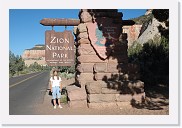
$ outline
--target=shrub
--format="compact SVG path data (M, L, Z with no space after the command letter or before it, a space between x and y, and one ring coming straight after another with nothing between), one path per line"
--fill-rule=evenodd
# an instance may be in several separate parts
M128 52L129 62L136 63L138 63L139 59L138 61L139 58L138 57L140 56L142 49L142 45L140 43L136 42L135 41L131 47L129 47Z
M61 103L67 103L68 102L67 99L67 95L62 95L60 101L61 99Z
M169 85L169 45L169 41L165 37L161 37L161 38L156 37L152 40L147 41L149 42L143 44L143 47L138 43L128 49L128 51L129 61L132 63L136 63L140 65L141 78L146 84L147 85L151 85L162 84Z
M59 76L66 78L66 79L70 79L75 77L75 74L73 73L68 73L64 72L59 74L61 75Z

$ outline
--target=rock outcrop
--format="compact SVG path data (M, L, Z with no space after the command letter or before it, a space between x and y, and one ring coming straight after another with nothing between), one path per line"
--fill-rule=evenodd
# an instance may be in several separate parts
M140 32L142 25L133 25L131 26L123 26L123 33L127 33L128 37L127 39L128 41L128 47L130 47L133 43L133 42L137 40L140 33Z
M146 13L144 14L147 15L151 14L153 9L147 9Z
M159 21L159 20L155 18L154 14L152 14L153 10L154 9L147 9L146 14L139 17L132 19L137 24L130 26L123 26L123 33L127 33L128 37L127 39L128 41L128 46L130 47L135 42L139 42L137 43L143 44L150 40L155 38L156 37L161 37L161 30L160 30L162 27L162 31L167 30L168 30L168 26L166 25L166 21L169 21L167 20L163 21Z
M157 37L161 37L160 31L159 30L159 26L163 26L162 27L167 29L167 26L166 28L165 23L161 22L160 22L155 18L154 17L151 21L150 20L148 24L147 22L148 26L147 24L146 28L142 28L141 30L140 32L141 32L139 38L138 37L137 42L141 43L142 44L146 43L148 40L153 39L157 36ZM142 30L142 29L146 29L144 30Z
M30 49L27 49L23 52L22 57L24 59L25 65L29 66L29 65L34 63L35 62L36 62L41 65L45 66L46 65L45 56L45 45L34 45L36 46Z

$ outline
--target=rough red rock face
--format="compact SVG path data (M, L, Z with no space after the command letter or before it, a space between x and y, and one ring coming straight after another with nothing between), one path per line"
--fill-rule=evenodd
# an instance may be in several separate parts
M45 46L41 45L43 46L35 46L35 47L31 49L27 49L23 52L22 57L24 59L25 65L29 66L29 65L34 63L35 62L36 62L41 65L46 65L45 56L45 50L42 48Z
M25 50L22 56L22 58L26 60L27 59L40 59L38 58L42 59L40 58L45 58L45 50Z
M123 32L126 33L127 33L128 37L127 41L128 39L128 46L130 46L134 43L133 42L137 40L140 33L140 32L142 25L133 25L131 26L123 26Z

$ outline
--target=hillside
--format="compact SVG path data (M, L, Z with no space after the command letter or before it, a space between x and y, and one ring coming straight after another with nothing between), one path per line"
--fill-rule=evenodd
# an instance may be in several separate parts
M169 33L168 35L169 30L168 25L169 23L168 18L169 20L168 10L158 9L160 10L155 9L157 10L153 10L151 14L139 17L135 19L134 20L138 23L142 23L142 27L141 28L140 33L137 40L136 41L141 44L143 44L149 41L149 40L153 40L155 37L159 37L159 39L162 35L163 36L167 38L168 38Z
M147 15L143 15L139 17L129 19L135 21L136 26L137 25L141 25L145 23L150 21L153 17L153 14L149 14Z
M135 25L129 26L123 26L123 33L127 33L128 37L128 47L132 46L134 42L136 42L138 38L138 36L139 38L148 26L148 24L152 21L153 17L152 10L147 10L145 14L146 15L144 15L134 18L128 20L133 20L135 23Z
M25 65L29 65L28 66L34 63L35 62L36 62L41 65L46 65L45 58L45 45L43 44L37 44L39 45L35 45L33 48L27 49L23 52L22 57L24 59Z
M147 9L145 15L140 16L135 18L129 19L135 21L135 25L131 26L128 26L126 30L124 30L128 35L128 45L129 47L133 45L136 42L143 44L149 41L149 40L153 40L155 37L159 37L163 36L167 38L168 38L169 32L169 10L161 9ZM128 32L127 30L128 28Z

